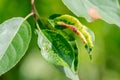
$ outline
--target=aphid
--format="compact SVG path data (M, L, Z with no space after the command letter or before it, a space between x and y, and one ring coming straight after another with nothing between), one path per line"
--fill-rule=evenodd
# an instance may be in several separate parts
M90 7L88 13L90 17L94 20L100 19L100 16L98 12L95 8L91 7L91 9Z

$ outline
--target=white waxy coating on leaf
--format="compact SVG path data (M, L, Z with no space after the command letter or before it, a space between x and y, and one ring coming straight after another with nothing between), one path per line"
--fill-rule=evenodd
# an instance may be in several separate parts
M9 70L17 64L24 55L27 49L28 49L29 43L31 39L31 28L28 22L26 21L24 20L26 19L19 17L15 17L17 18L13 18L6 21L0 25L0 75L1 75Z

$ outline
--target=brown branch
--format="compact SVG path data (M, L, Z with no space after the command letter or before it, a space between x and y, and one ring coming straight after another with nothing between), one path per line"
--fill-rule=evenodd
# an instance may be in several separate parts
M37 16L35 7L34 2L34 0L31 0L32 12L34 15L35 20L37 20Z

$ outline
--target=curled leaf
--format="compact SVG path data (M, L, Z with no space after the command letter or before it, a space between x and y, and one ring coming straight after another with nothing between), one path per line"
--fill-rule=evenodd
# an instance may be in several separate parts
M68 15L62 15L60 16L55 18L54 20L55 24L63 27L68 28L72 31L77 35L78 35L85 45L86 50L87 48L88 53L90 53L94 45L93 46L94 37L94 33L88 28L80 23L80 21L76 18L72 16Z

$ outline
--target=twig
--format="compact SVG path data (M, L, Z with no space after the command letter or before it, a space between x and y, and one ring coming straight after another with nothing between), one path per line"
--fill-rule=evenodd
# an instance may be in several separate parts
M32 12L34 15L35 20L37 20L37 16L35 7L34 2L34 0L31 0Z

